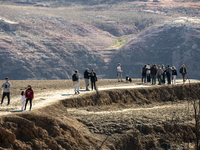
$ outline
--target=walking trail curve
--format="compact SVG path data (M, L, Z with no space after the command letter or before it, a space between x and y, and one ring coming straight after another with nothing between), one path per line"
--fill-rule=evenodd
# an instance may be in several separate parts
M70 88L66 89L62 88L64 89L55 89L47 90L35 93L35 97L33 101L32 111L36 111L38 109L46 106L51 105L56 102L60 100L64 100L70 98L77 97L87 93L91 93L96 91L86 91L81 88L80 93L81 91L80 95L74 95L74 89ZM20 95L17 95L18 97L15 96L11 97L11 104L8 106L6 106L7 100L7 98L4 99L4 102L2 107L0 107L0 115L6 115L14 113L22 113L21 109L20 111L21 106L20 101ZM123 89L138 88L142 87L144 88L148 88L154 86L160 86L158 85L154 85L142 84L136 83L140 80L137 80L137 82L129 84L130 83L123 83L123 86L121 83L121 85L117 83L115 85L111 84L104 85L98 84L100 85L98 89L99 91L103 90L118 89ZM117 112L115 113L124 111L123 112L131 110L144 110L155 109L159 109L167 107L172 107L170 106L158 106L160 107L146 108L134 108L119 110L115 111ZM88 114L86 113L95 113L97 114L110 113L109 111L97 112L86 112L84 109L83 111L79 111L78 113L82 113L86 115ZM190 80L190 83L199 83L200 81L198 80ZM182 80L178 80L177 83L178 84L182 84ZM68 110L73 112L73 108L71 109L69 108ZM29 109L29 104L28 102L27 109L28 111ZM81 81L82 82L82 86L84 87L84 83ZM102 82L103 80L102 78L102 81L98 81L98 82ZM116 82L116 80L112 80L115 82ZM40 82L42 81L37 81Z

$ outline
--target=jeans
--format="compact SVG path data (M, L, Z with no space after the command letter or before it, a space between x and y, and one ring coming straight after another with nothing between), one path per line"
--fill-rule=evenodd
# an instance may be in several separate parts
M30 111L32 107L32 98L27 98L26 101L25 105L25 109L23 110L26 110L26 107L29 100L30 102Z
M161 85L161 75L157 75L158 79L159 85Z
M89 83L89 79L85 78L84 77L86 88L87 91L88 89Z
M144 79L144 83L146 83L146 75L142 75L142 84Z
M169 74L168 73L167 78L168 84L171 84L171 75Z
M152 79L152 85L155 85L156 83L156 75L151 75Z
M5 97L6 95L8 99L8 104L7 105L11 104L10 103L10 92L3 92L2 101L1 99L1 104L2 104Z
M75 92L78 91L79 93L79 81L75 81L73 82L75 87Z

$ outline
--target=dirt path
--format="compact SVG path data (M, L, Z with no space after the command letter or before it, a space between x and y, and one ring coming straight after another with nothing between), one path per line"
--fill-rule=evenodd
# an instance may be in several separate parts
M63 86L61 89L56 90L52 88L50 89L48 89L48 84L50 88L52 84L48 83L46 83L47 89L47 91L44 83L43 85L45 88L45 89L35 93L35 97L33 103L32 111L34 111L38 109L52 104L60 100L65 100L63 99L71 98L79 96L80 95L74 95L74 89L70 88L72 86L68 84L67 88L63 90ZM130 84L127 83L116 83L116 80L113 81L115 82L108 84L110 83L103 84L99 83L99 87L98 90L120 89L131 88L135 88L146 87L144 88L152 87L152 85L143 84L139 84L138 81ZM7 100L5 97L4 102L2 107L0 107L0 115L5 115L13 113L17 113L21 112L20 107L20 94L19 97L11 97L11 104L8 106L6 106ZM163 107L145 108L140 108L140 110L159 109L157 108L171 107L169 106L161 106ZM81 88L80 92L81 92L80 96L84 94L89 93L96 92L94 91L86 91ZM200 82L197 80L190 80L191 83ZM117 110L116 112L126 111L130 111L127 109L123 109L125 110ZM178 80L178 84L182 84L181 80ZM98 113L110 113L108 112L95 112ZM29 110L29 103L27 106L27 110ZM34 84L39 84L40 81L39 81ZM84 86L83 82L82 84L82 88ZM86 112L89 113L95 113L93 112ZM131 108L130 110L134 110L134 109ZM98 81L98 82L102 82L103 80L102 81ZM62 83L65 81L61 81ZM157 86L159 85L155 85L153 86ZM59 83L58 83L59 85L61 84ZM137 109L135 109L135 110L139 110Z

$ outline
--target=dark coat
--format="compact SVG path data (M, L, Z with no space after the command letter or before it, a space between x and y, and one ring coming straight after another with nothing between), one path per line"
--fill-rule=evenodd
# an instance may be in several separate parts
M184 69L185 74L187 74L187 72L186 68L184 68L180 68L180 71L178 71L182 74L183 73L183 69Z
M84 78L89 79L90 75L89 77L90 74L86 69L84 73Z
M91 71L90 76L91 82L95 82L96 80L96 73L94 72L92 73Z
M157 73L157 69L155 67L151 67L150 71L151 69L151 75L156 75Z
M176 70L172 70L172 75L176 75L177 77L177 71Z

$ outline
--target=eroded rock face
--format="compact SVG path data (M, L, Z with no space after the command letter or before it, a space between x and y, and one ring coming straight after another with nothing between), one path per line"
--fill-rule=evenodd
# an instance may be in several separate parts
M28 114L12 115L5 117L1 117L2 124L0 126L0 148L23 149L53 149L73 149L82 150L95 149L99 145L94 141L92 139L88 141L89 137L87 139L78 131L73 127L67 123L62 122L54 118L47 115L44 115L32 113L26 113ZM94 142L90 143L92 141Z

